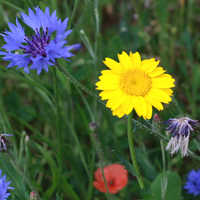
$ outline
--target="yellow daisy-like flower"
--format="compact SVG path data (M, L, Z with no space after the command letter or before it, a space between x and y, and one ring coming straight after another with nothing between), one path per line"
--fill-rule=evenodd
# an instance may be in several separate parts
M110 69L101 71L102 75L99 77L100 81L96 83L97 89L99 90L103 90L99 95L103 101L104 100L108 99L106 106L110 108L113 112L113 115L116 115L120 118L126 114L127 116L134 108L138 115L139 116L143 116L144 119L150 119L152 116L152 105L159 110L163 110L163 105L160 103L168 103L172 100L171 97L173 92L170 88L176 86L173 84L175 80L171 75L163 73L166 71L161 67L157 67L159 61L155 61L154 58L141 61L141 58L138 52L134 53L133 55L131 51L129 57L126 52L122 52L122 54L118 54L119 63L107 57L103 64L107 65Z

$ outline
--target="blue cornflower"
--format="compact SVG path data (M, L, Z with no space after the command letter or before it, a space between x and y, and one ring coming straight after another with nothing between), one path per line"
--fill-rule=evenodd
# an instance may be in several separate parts
M29 7L29 16L21 12L21 17L22 21L34 30L34 35L27 36L25 33L25 28L23 28L16 17L16 25L9 23L8 24L10 31L5 30L4 34L1 34L7 43L2 47L8 52L0 52L0 55L4 55L3 59L7 61L11 61L7 68L12 67L17 65L19 69L20 67L24 68L25 73L29 73L29 64L31 69L37 69L38 76L44 68L48 72L48 65L54 65L55 59L60 58L64 58L69 61L67 58L75 55L69 52L73 47L77 47L78 45L64 46L68 43L66 37L73 31L71 30L66 31L68 21L67 17L62 23L61 19L56 18L56 11L54 11L51 16L48 8L43 12L40 8L36 7L35 9L36 13L34 13ZM56 32L55 38L52 40L52 33Z
M187 181L185 187L184 185L184 189L187 189L189 194L190 193L194 194L194 196L199 195L200 195L200 170L197 171L193 170L191 171L190 172L187 177Z
M188 155L188 147L190 136L190 131L194 131L199 125L199 124L198 120L194 120L187 117L184 117L179 119L173 118L175 119L171 118L165 122L164 123L169 125L169 128L168 126L167 130L169 134L173 133L173 134L166 148L166 150L169 150L171 147L171 152L172 156L175 152L177 153L179 149L183 157L184 156Z
M6 175L4 175L1 179L1 172L2 174L1 170L0 168L0 200L5 200L10 194L8 190L9 189L15 189L11 187L9 187L9 184L12 182L10 181L6 182Z

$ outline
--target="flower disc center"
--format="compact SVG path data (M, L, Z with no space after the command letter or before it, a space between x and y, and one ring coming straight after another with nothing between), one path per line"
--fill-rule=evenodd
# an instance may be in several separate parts
M36 31L36 33L34 37L32 34L30 39L28 36L25 36L24 40L29 44L26 46L21 47L19 48L23 49L24 53L31 54L32 57L36 58L38 54L39 55L45 57L47 57L47 55L44 48L49 45L51 37L49 36L48 35L48 30L46 27L46 32L42 31L42 35L40 35L40 33L37 28Z
M129 70L122 74L121 73L120 82L121 88L123 91L125 93L129 95L138 96L144 96L148 93L152 86L152 81L150 77L143 71L136 69L132 70Z

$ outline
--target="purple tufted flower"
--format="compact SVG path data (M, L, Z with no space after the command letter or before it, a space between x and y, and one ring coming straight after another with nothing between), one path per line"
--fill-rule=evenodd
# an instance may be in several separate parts
M8 139L5 137L9 137L14 135L12 134L0 134L0 151L5 150L6 151L7 150L6 143L8 143Z
M188 190L188 193L190 193L194 194L194 196L200 195L200 170L197 171L194 170L190 171L190 172L187 177L187 181L184 187L184 189Z
M173 134L166 148L166 150L169 150L171 147L171 154L172 156L175 152L177 153L179 149L183 157L184 156L188 155L188 145L190 137L190 131L194 131L197 126L198 128L199 124L198 120L193 120L187 117L184 117L179 119L173 118L175 119L171 118L165 122L164 123L169 125L169 128L168 126L167 130L169 134Z
M29 73L29 69L37 69L38 76L44 68L48 72L48 65L54 65L55 59L60 58L64 58L69 61L68 58L75 55L69 52L73 48L80 46L77 45L66 46L67 42L66 37L73 31L71 30L66 31L68 19L67 17L63 22L56 17L56 11L54 11L51 16L48 8L43 12L40 8L36 7L34 12L29 7L29 16L21 12L21 18L23 22L33 29L33 35L28 36L25 34L25 30L18 21L16 18L16 25L9 23L8 24L10 31L5 30L4 34L1 34L6 42L6 44L2 47L8 52L0 52L0 55L4 55L3 59L11 62L6 68L12 67L17 65L19 69L20 68L24 68L25 73ZM56 32L55 38L52 37L52 33Z
M0 168L0 200L6 200L9 195L10 197L10 194L8 190L9 189L15 189L11 187L9 187L9 183L10 185L11 181L6 182L6 175L4 175L1 179L1 173L2 173Z

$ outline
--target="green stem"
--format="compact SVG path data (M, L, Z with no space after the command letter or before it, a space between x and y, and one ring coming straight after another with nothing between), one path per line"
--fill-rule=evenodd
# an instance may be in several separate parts
M131 155L131 157L133 165L136 175L137 179L141 189L145 189L145 187L139 171L138 164L137 164L135 152L133 143L133 139L132 124L132 120L133 112L131 112L128 116L128 122L127 127L128 125L128 137L129 147Z
M58 145L59 147L59 171L60 171L59 175L59 177L60 175L59 180L61 180L62 172L62 138L60 122L60 116L59 101L58 87L57 82L56 68L54 68L53 71L54 88L54 92L56 104L57 126L57 131L59 143Z
M92 96L99 101L102 102L100 97L95 94L92 92L78 81L69 74L60 64L56 62L57 63L54 63L57 69L66 77L73 83L77 86L79 87L87 93ZM105 104L104 101L103 104Z
M161 195L162 199L165 199L166 192L167 186L167 181L166 170L166 166L165 153L163 141L161 138L160 142L162 155L163 165L163 175L161 181Z
M32 191L36 192L36 190L32 184L31 184L29 180L17 164L12 156L9 152L10 151L7 151L5 152L10 161L10 162L17 171L27 184L31 190Z

